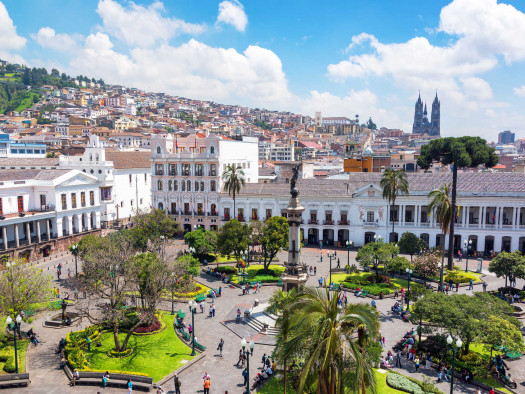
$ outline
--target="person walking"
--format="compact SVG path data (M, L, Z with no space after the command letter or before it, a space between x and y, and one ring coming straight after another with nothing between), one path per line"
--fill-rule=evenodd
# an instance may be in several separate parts
M323 279L321 276L318 281L319 283L319 287L322 287L323 283Z
M456 282L456 292L459 292L459 282Z
M473 290L473 281L474 280L470 279L469 284L469 290Z
M218 290L218 297L220 298L222 295L222 287L220 286Z
M396 354L395 367L398 368L402 368L401 358L400 355L400 351L398 350Z
M316 276L317 270L315 265L314 268L314 276Z
M188 332L190 336L191 336L193 329L192 325L190 323L188 326Z
M213 303L212 306L212 317L215 317L215 307Z
M181 382L177 375L175 375L174 378L174 380L175 394L181 394L180 392Z
M426 359L426 369L431 370L431 357L430 353L428 353Z
M128 394L131 394L132 392L133 385L131 379L128 379L127 386L128 390Z
M418 356L415 356L414 363L415 367L415 371L417 374L420 364L420 360Z
M204 313L205 305L204 306L204 301L201 301L200 305L201 313Z
M204 394L209 394L210 392L211 380L209 378L204 380L203 389L204 387Z
M340 260L338 257L337 262L337 267L335 268L340 268Z
M224 342L223 338L221 338L219 343L218 346L217 350L219 350L219 356L222 357L222 354Z
M486 292L487 286L487 284L484 280L482 287L483 285L483 292Z
M239 350L239 354L238 363L237 361L236 366L238 366L240 362L241 364L243 357L243 350L241 349Z
M267 356L265 352L262 357L262 365L263 369L266 364L266 360Z
M242 372L242 376L244 377L244 381L243 386L249 387L248 386L248 372L246 368L244 368L244 370Z

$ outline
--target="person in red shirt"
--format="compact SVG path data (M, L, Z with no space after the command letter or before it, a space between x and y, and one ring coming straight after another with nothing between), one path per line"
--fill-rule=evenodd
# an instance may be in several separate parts
M491 387L489 391L489 394L495 394L494 388Z

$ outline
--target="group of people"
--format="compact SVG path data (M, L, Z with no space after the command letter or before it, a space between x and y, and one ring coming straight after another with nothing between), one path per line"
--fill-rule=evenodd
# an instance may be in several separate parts
M261 359L262 363L261 372L257 373L253 380L254 380L253 387L260 387L261 383L270 377L276 372L277 368L275 360L272 361L269 356L268 357L265 352ZM245 376L245 385L248 386L247 376ZM243 375L244 377L244 370Z

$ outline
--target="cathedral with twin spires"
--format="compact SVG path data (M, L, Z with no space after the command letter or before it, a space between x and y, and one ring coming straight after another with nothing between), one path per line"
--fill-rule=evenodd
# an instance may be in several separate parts
M422 102L420 95L415 105L414 121L413 126L412 133L425 134L432 136L440 136L440 101L438 100L437 91L435 98L432 104L431 121L428 120L427 111L427 105Z

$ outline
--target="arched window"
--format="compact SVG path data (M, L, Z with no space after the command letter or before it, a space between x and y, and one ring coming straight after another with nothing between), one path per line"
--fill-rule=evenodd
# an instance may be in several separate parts
M174 191L178 191L178 181L176 180L172 183L174 183Z
M164 203L159 202L158 205L158 209L163 210L164 209L163 204Z
M162 189L163 191L163 182L160 180L158 180L157 183L157 189L161 191Z
M191 191L191 181L188 180L187 183L187 191Z
M186 184L185 181L181 181L181 190L184 191L185 191L186 188L185 187Z
M199 191L199 182L197 181L195 181L195 190L194 188L195 191Z
M160 154L161 153L161 149L159 145L157 148L157 154Z
M96 154L96 162L100 161L99 160L99 156L100 155Z
M88 161L93 161L92 154L90 154L90 160Z
M210 190L213 192L217 191L216 190L216 183L213 179L210 183Z
M205 191L204 182L205 181L201 181L200 191L201 189L201 191Z
M210 154L214 154L215 148L214 150L214 146L211 146L210 150Z
M168 182L168 190L171 191L172 189L172 182L170 179Z
M216 204L211 204L211 212L212 216L217 216Z

